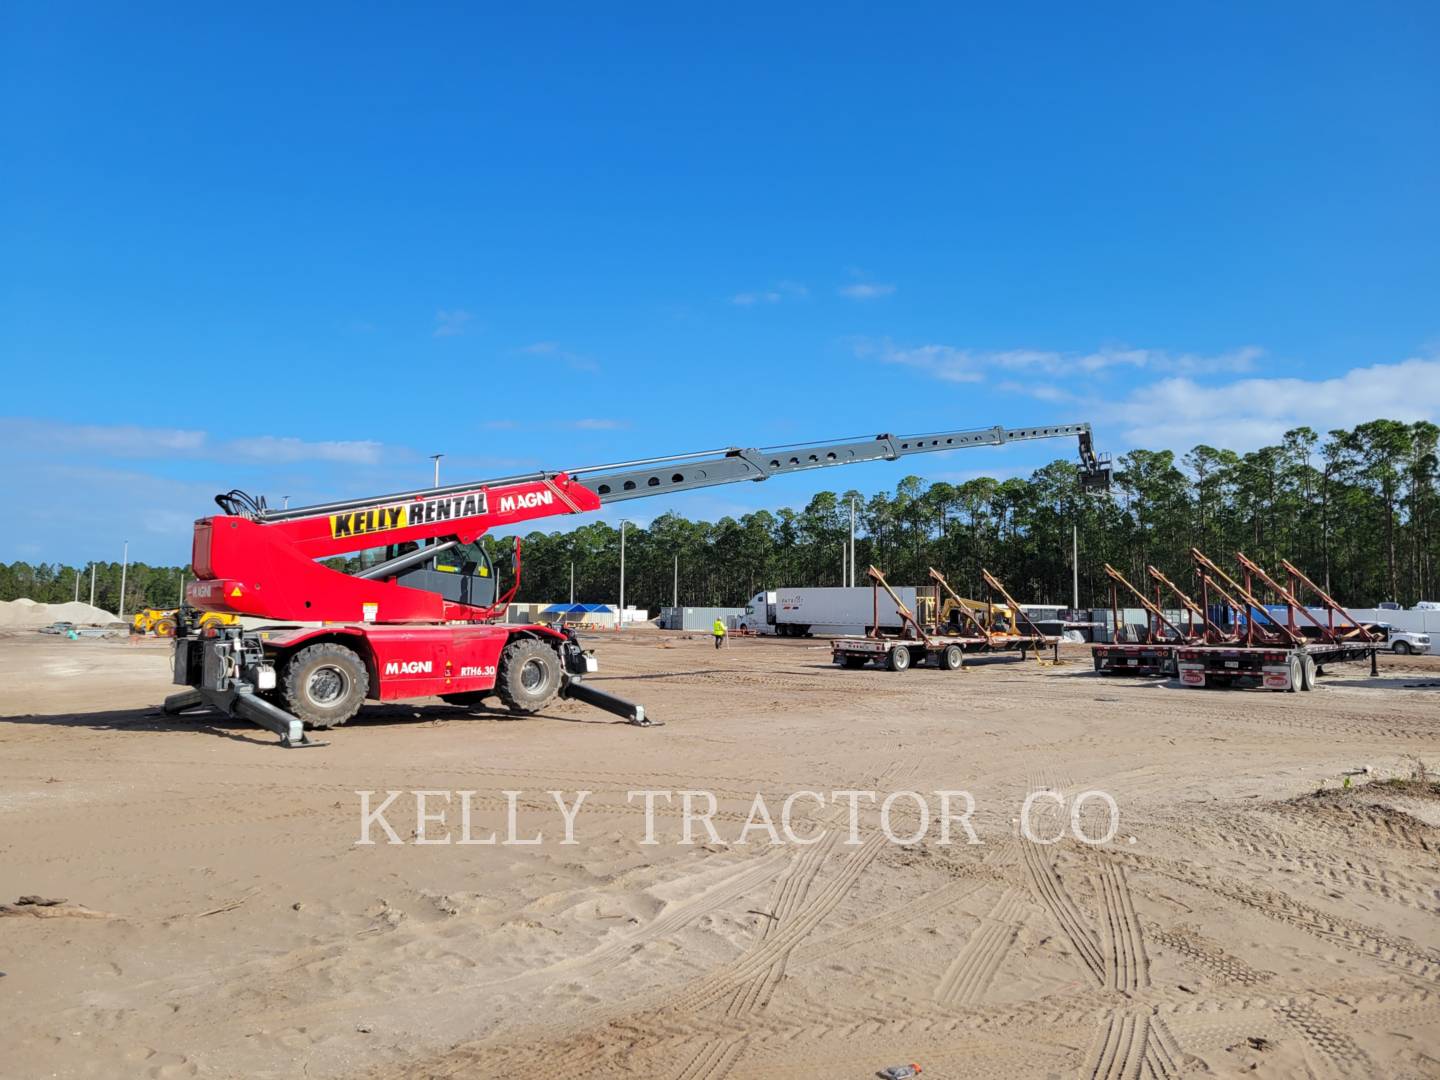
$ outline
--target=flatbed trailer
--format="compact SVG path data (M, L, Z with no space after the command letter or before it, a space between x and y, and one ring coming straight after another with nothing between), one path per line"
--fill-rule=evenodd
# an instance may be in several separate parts
M950 671L961 670L966 653L1018 652L1022 662L1031 651L1038 655L1043 648L1052 647L1058 660L1059 638L1046 636L1032 626L1033 633L998 632L982 623L972 613L966 616L968 633L935 633L923 626L890 586L880 571L872 566L866 571L872 582L874 608L871 629L867 635L838 637L831 640L832 660L838 667L859 668L876 662L893 671L904 671L913 666L927 665ZM888 633L880 627L879 594L881 588L888 594L901 620L899 633ZM982 570L987 584L1010 602L1010 610L1019 611L1018 607L992 575ZM937 583L935 611L939 610L939 589L943 587L954 595L944 577L932 568L929 574Z
M916 637L848 637L831 639L832 659L839 666L858 668L875 661L892 671L904 671L911 667L928 665L947 670L960 670L967 654L1018 652L1020 661L1048 647L1058 649L1057 640L1040 635L993 635L1004 640L992 641L983 637L922 634Z
M1370 642L1335 643L1314 642L1297 647L1249 647L1242 645L1188 645L1175 650L1180 685L1189 688L1219 687L1224 688L1256 687L1269 690L1294 692L1314 689L1317 675L1333 664L1370 660L1370 675L1378 675L1377 660L1378 644Z
M1158 677L1174 677L1177 673L1177 651L1184 646L1226 639L1228 635L1210 620L1205 610L1153 565L1147 565L1147 571L1154 584L1154 599L1148 597L1119 571L1107 563L1103 568L1110 579L1112 635L1119 632L1121 607L1118 593L1122 587L1137 598L1147 614L1145 641L1099 643L1092 645L1092 657L1095 671L1100 674ZM1166 588L1171 592L1187 612L1183 627L1170 619L1161 606Z
M1092 657L1095 671L1100 674L1167 677L1176 675L1176 653L1179 646L1173 643L1106 643L1092 645Z
M1332 665L1369 660L1371 676L1378 675L1377 653L1384 640L1357 620L1288 560L1280 561L1288 580L1283 584L1242 552L1235 553L1243 574L1243 585L1196 549L1191 549L1207 607L1210 594L1220 595L1234 612L1244 605L1244 629L1227 641L1207 640L1179 647L1176 651L1177 674L1182 687L1256 687L1274 691L1294 692L1315 689L1317 676ZM1284 619L1266 609L1257 590L1267 588L1284 603ZM1317 596L1326 614L1326 621L1316 618L1302 601L1303 588Z

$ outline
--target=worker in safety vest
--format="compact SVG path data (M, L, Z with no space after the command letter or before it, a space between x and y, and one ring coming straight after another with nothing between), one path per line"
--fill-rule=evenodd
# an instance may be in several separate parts
M725 640L727 631L723 620L717 617L714 623L712 632L714 637L714 643L717 650L723 647Z

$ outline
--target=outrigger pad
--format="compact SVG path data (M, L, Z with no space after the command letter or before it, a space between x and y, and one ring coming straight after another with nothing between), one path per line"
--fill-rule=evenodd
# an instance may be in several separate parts
M624 719L634 726L645 727L655 727L664 726L663 722L653 721L647 716L643 705L637 704L589 685L579 678L571 677L563 683L559 694L562 698L578 700Z

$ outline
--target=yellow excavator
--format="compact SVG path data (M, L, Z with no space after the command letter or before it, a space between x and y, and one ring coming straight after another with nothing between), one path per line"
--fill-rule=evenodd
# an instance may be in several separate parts
M177 629L179 609L161 609L148 607L138 610L132 617L130 630L132 634L143 635L153 635L164 638L174 637ZM240 625L239 617L229 613L203 612L200 617L197 625L202 630L210 627L235 626Z

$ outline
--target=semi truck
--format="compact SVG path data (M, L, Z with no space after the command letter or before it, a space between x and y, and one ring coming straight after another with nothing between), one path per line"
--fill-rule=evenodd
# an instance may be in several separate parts
M790 636L839 636L863 634L875 624L876 606L872 589L868 587L795 587L759 592L748 603L738 627L763 635ZM879 605L879 627L898 631L904 622L891 604L883 603ZM902 602L913 611L917 605L917 587L907 586L894 589Z

